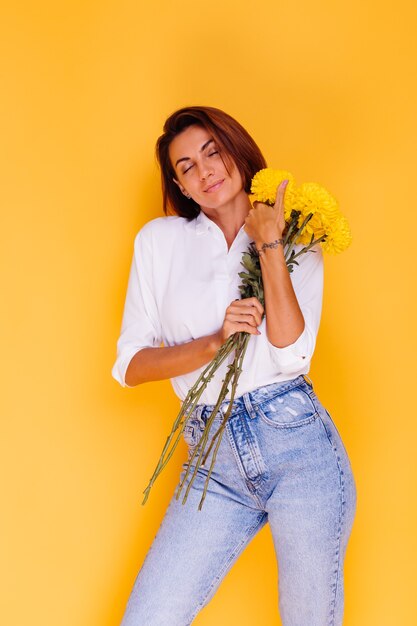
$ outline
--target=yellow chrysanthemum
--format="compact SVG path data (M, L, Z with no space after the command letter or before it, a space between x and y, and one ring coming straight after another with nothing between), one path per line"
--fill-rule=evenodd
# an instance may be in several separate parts
M300 236L296 239L296 243L301 243L306 245L310 243L312 234L316 240L323 235L327 233L328 229L323 223L322 217L319 213L315 213L305 226ZM306 216L306 215L300 215L297 225L300 228Z
M287 222L290 218L295 188L295 183L294 176L289 172L285 170L278 170L270 168L264 168L256 173L252 180L251 187L251 191L253 195L250 202L257 201L272 205L276 202L277 188L284 179L289 181L286 188L284 198L284 217Z
M324 251L331 254L336 254L344 251L351 243L352 237L347 218L341 214L336 220L332 221L328 230L327 237L321 244Z
M338 217L340 213L337 201L325 188L317 183L309 182L302 184L296 188L295 194L293 200L292 207L296 210L300 211L304 217L311 213L319 216L324 224L327 224Z
M312 213L313 215L304 228L302 234L298 238L296 242L306 245L310 243L312 234L316 240L326 233L326 239L320 243L324 251L335 254L342 251L347 248L351 241L351 237L347 220L340 212L337 200L323 187L317 183L304 183L296 188L293 200L293 208L301 213L298 222L299 228L303 221L308 214Z

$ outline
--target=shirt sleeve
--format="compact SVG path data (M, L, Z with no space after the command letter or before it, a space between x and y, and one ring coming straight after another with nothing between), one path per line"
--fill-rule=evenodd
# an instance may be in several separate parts
M131 360L138 351L146 347L159 347L162 341L159 317L153 289L152 256L152 250L149 239L150 231L142 229L135 237L133 258L131 264L120 335L117 342L117 357L111 372L112 376L119 382L122 387L132 387L125 382L125 374Z
M320 324L323 293L323 278L324 268L322 247L318 244L307 252L297 257L298 265L293 265L293 271L290 275L295 293L304 318L305 324L304 330L294 343L284 347L277 347L268 341L271 357L281 373L288 374L296 373L307 366L312 358L316 343L316 339ZM304 246L295 246L296 251Z

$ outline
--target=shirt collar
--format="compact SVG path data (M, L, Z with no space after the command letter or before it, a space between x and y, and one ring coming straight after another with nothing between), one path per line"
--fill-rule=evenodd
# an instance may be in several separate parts
M209 230L213 232L217 231L221 231L221 230L214 221L209 218L201 209L195 220L195 230L198 235L206 232ZM244 224L237 233L239 234L243 231L246 235L246 231L244 231Z
M197 234L201 234L207 231L208 230L212 229L213 222L201 209L195 221L195 226L196 232Z

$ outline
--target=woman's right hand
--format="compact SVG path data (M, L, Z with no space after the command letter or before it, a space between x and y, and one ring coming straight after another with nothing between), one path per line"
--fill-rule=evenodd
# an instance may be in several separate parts
M249 297L251 298L236 299L227 307L222 327L216 334L216 337L222 346L230 336L237 332L247 332L256 335L262 334L256 328L261 324L264 308L256 297Z

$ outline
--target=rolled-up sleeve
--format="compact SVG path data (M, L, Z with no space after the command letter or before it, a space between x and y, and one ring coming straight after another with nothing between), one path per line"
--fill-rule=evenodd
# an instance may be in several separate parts
M158 311L153 290L152 253L149 228L145 227L135 236L133 257L130 270L120 334L117 344L117 357L111 372L112 376L119 382L122 387L132 387L125 382L126 371L131 360L136 353L146 347L157 347L161 345L162 339Z
M323 277L324 269L322 248L319 243L310 250L297 257L298 265L293 266L293 271L290 275L294 291L305 321L305 327L301 334L294 343L284 347L277 347L268 341L271 357L281 373L286 374L294 374L306 368L311 360L314 352L321 317L323 293ZM295 247L296 252L304 246L299 245Z

